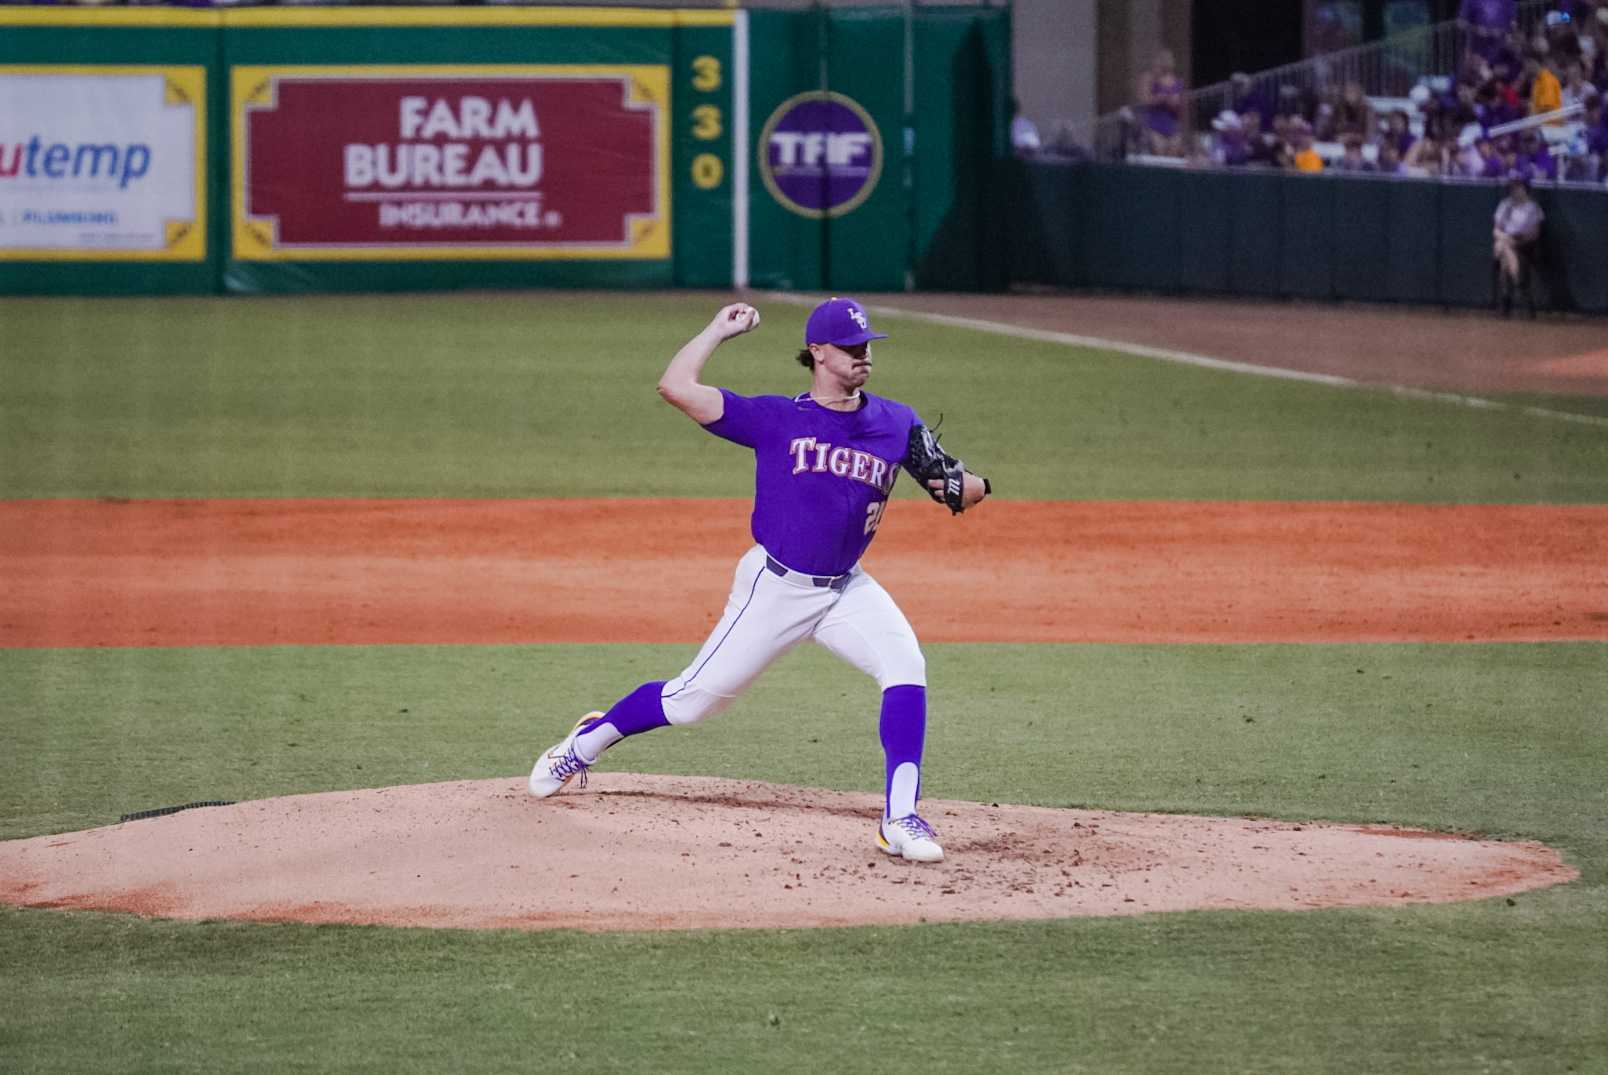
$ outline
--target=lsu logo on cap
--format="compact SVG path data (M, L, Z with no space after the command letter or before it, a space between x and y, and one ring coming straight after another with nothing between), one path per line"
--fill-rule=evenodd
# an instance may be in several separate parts
M781 205L800 215L816 219L842 216L860 206L874 191L882 171L884 151L881 136L869 113L856 102L840 93L819 90L798 94L782 102L766 121L757 147L761 177L768 191Z

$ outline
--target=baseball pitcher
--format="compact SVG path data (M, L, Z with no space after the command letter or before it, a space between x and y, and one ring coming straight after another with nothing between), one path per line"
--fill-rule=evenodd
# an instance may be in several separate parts
M702 383L702 369L721 343L759 327L760 312L745 303L728 305L672 358L657 387L664 398L712 434L752 450L755 457L754 546L739 559L724 614L691 664L672 680L645 682L604 712L589 713L558 743L538 758L528 782L533 796L551 796L595 763L604 751L626 737L669 725L694 724L722 711L776 659L801 641L812 640L876 679L882 690L880 736L885 755L885 805L877 845L887 854L918 862L938 862L944 857L934 829L916 813L926 721L925 664L917 639L895 601L858 563L881 521L900 467L922 483L934 500L957 514L980 503L992 488L942 449L910 406L863 391L872 369L871 341L888 337L873 330L859 302L835 297L815 307L808 319L798 361L811 372L810 390L795 396L744 396Z

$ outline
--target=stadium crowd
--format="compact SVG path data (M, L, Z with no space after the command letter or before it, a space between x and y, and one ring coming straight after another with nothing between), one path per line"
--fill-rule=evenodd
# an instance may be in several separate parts
M1226 106L1210 121L1211 133L1192 142L1180 135L1180 98L1169 76L1170 56L1141 78L1134 115L1142 129L1142 151L1226 166L1283 168L1305 172L1336 171L1398 175L1588 182L1608 181L1608 122L1602 103L1608 92L1608 0L1563 0L1548 13L1535 33L1527 36L1518 29L1512 0L1463 0L1459 15L1466 45L1457 75L1422 78L1405 100L1380 103L1355 82L1308 91L1286 84L1274 96L1258 90L1250 77L1236 74ZM1508 130L1503 126L1568 109L1544 122Z

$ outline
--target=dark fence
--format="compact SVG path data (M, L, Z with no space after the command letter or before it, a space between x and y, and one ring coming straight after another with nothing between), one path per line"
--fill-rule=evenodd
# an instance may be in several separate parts
M1012 161L998 185L1011 223L1011 240L994 274L1013 283L1246 296L1479 306L1491 303L1490 235L1493 211L1506 190L1498 184L1167 169L1109 164ZM1547 308L1608 314L1608 193L1574 188L1538 188L1534 195L1548 216L1538 254L1541 301Z

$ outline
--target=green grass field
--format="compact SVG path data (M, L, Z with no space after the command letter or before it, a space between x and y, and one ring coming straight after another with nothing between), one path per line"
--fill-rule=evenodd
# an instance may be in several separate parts
M598 935L161 922L98 913L0 910L0 1072L156 1071L1537 1072L1608 1070L1608 643L1539 645L928 646L933 708L925 786L937 798L1385 822L1548 841L1582 871L1577 883L1514 898L1432 907L1287 913L1217 912L1008 924ZM697 432L652 395L666 357L713 312L685 297L538 295L125 301L0 300L0 497L746 495L749 470L738 451ZM519 774L572 717L685 660L694 646L378 647L0 651L0 839L71 830L174 802ZM913 403L1010 496L1608 503L1608 428L1269 380L891 321L873 387ZM854 790L881 787L872 684L813 650L784 659L730 712L697 730L644 737L609 757L608 768L745 777ZM743 391L802 389L790 356L804 309L774 306L762 332L716 357L711 378Z

